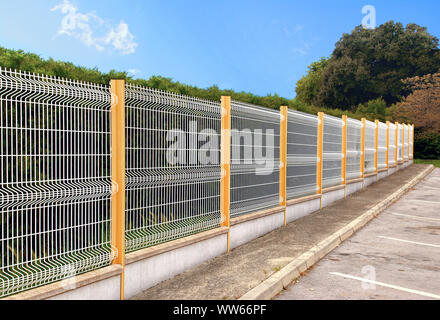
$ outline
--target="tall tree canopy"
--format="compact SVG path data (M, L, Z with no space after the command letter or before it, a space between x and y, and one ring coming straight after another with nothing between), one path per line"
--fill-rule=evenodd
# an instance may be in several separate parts
M314 100L317 96L319 92L322 75L326 67L328 61L329 60L323 57L320 61L315 62L308 66L308 74L300 79L297 83L296 92L298 99L304 103L312 105L314 104Z
M316 84L316 78L319 78L317 93L311 99L305 94L306 102L323 107L337 107L345 110L354 108L360 104L382 97L388 105L397 102L408 93L400 80L436 72L440 69L440 51L438 47L438 39L428 33L426 28L413 24L408 24L405 28L401 24L390 21L374 29L365 29L361 26L356 27L350 34L344 34L337 43L330 59L326 62L324 70L318 72L312 67L306 77L310 80L301 79L298 83L299 98L305 98L300 92L313 92L307 89L307 85L311 83Z
M420 77L409 78L401 81L413 92L400 102L392 107L392 112L393 118L401 122L407 122L414 123L417 128L419 134L440 133L440 73L430 74Z

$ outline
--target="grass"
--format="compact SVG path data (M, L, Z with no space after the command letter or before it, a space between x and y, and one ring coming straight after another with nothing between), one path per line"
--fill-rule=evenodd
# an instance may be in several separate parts
M436 167L440 168L440 159L434 160L418 159L416 159L415 158L414 163L419 164L432 164Z

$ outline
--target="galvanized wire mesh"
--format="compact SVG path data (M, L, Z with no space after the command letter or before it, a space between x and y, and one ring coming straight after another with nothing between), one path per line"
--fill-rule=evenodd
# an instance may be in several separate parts
M373 122L366 120L365 125L365 146L364 169L364 173L366 174L374 172L376 170L375 163L375 153L376 155L375 138L376 124Z
M221 108L220 103L160 91L144 87L126 85L126 251L129 252L220 226L221 221L220 210L220 148Z
M396 128L395 124L389 123L389 134L388 157L388 165L391 166L395 165L396 163L395 159L396 143L397 138L396 135Z
M347 180L360 178L362 174L361 171L361 157L362 153L361 148L361 138L362 122L358 120L347 118L347 134L346 167L346 178Z
M403 126L404 135L403 148L404 148L403 153L403 157L406 162L408 159L408 151L409 145L408 141L409 131L409 126L405 124Z
M402 149L403 145L403 128L402 124L398 124L398 138L397 136L398 142L398 147L397 158L398 162L403 161L403 153Z
M317 141L318 119L316 116L296 111L289 110L287 120L287 168L286 187L287 199L291 199L316 193L318 189L316 183L317 161Z
M387 133L388 127L385 123L379 122L378 135L378 154L377 161L378 169L382 169L387 167L386 157L387 149Z
M248 104L231 101L231 189L230 210L231 218L251 212L279 205L279 178L280 152L279 148L280 142L280 113L277 111Z
M323 134L323 157L322 180L322 184L323 188L339 185L343 182L342 175L342 129L343 123L342 119L327 115L324 115Z
M110 246L110 202L112 190L110 156L111 137L110 132L110 92L108 87L29 73L0 69L0 168L1 172L0 189L0 297L5 296L108 265L117 253Z

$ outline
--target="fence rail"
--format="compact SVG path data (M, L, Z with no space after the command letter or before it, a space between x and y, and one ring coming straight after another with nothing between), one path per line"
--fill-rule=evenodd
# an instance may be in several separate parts
M115 81L106 86L4 69L0 69L0 251L0 298L117 263L124 265L124 254L222 226L229 227L231 219L265 209L286 205L286 201L320 193L324 190L413 158L414 126L334 117L321 113L317 116L283 108L279 111L222 98L222 103L126 84L115 90Z

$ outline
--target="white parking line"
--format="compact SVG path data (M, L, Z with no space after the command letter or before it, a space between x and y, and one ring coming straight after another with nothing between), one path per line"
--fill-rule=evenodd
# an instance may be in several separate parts
M387 212L390 214L400 216L409 217L411 218L423 220L436 221L440 222L440 219L418 216L404 214L393 212Z
M440 248L440 245L424 243L420 242L416 242L407 240L401 239L391 237L381 236L377 236L380 238L391 240L402 242L408 243L421 245L426 246Z
M364 278L354 276L340 273L336 272L330 272L330 274L340 276L342 277L360 281L373 284L380 286L386 287L402 291L419 295L436 299L440 299L440 295L438 295L430 293L417 290L415 290L394 285L376 281Z

